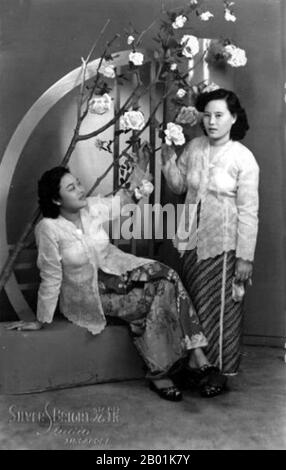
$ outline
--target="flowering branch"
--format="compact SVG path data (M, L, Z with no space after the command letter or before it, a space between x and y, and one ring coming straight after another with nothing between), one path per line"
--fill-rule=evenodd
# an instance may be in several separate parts
M78 141L88 140L100 134L106 130L110 127L115 124L115 123L126 110L131 102L133 98L137 93L140 88L140 85L138 85L127 99L120 109L109 122L108 122L100 128L87 134L79 134L77 138L77 142Z
M119 161L122 157L123 156L127 154L131 147L132 147L133 143L131 142L120 154L118 157L113 160L113 161L103 173L100 177L97 178L95 182L92 186L87 193L87 196L91 195L93 192L100 184L105 178L112 169ZM140 131L136 132L136 139L138 140L140 136L144 131L149 126L152 119L155 115L159 107L170 94L173 93L173 88L170 88L162 97L158 102L154 108L147 121ZM192 67L186 72L185 76L188 76L189 71L193 69L193 67Z
M107 41L106 47L102 55L101 55L96 75L93 86L91 87L88 98L86 103L86 107L83 113L80 118L81 122L87 116L89 109L90 100L91 100L96 89L97 88L100 75L100 71L103 63L112 45L120 36L119 34L115 34L115 35L108 43Z
M84 88L86 80L86 73L88 64L97 45L99 40L103 35L107 27L110 22L110 19L108 19L99 34L99 35L95 41L86 59L82 58L82 78L80 87L80 91L78 97L78 103L77 120L79 121L81 118L81 110L83 102L84 94Z

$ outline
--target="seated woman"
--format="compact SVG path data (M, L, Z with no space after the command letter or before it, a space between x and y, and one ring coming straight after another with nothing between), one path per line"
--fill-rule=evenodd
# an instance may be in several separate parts
M135 346L143 358L148 370L147 376L151 387L160 397L173 401L182 400L182 393L172 380L171 372L179 365L184 364L184 373L187 378L189 368L197 368L202 372L201 393L206 396L213 396L219 394L225 386L225 378L213 367L209 364L202 350L208 343L205 337L192 304L176 272L159 262L125 253L111 243L102 224L119 216L127 203L139 200L142 195L142 181L144 180L150 152L147 142L139 149L136 168L131 176L129 189L120 189L114 197L87 197L78 179L72 175L68 169L61 167L56 167L44 173L39 182L38 188L39 202L43 217L36 227L35 231L38 250L38 264L41 280L38 295L37 322L15 322L8 329L35 330L42 328L43 324L52 322L59 297L61 313L73 323L88 330L96 336L106 327L106 316L118 317L129 325Z

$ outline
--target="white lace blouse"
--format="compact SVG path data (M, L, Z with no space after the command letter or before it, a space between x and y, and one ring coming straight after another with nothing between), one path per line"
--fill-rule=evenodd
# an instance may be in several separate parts
M209 258L231 250L236 250L236 257L251 261L254 257L258 226L258 192L259 168L253 155L245 146L236 141L230 141L222 147L220 152L210 159L210 145L207 137L203 136L194 139L188 143L178 159L175 153L162 167L167 183L171 190L177 194L182 194L186 192L185 209L182 214L175 240L175 245L180 252L197 248L198 260ZM200 219L197 229L197 204L200 203Z
M56 219L44 218L37 224L35 232L38 249L38 258L37 262L40 272L41 281L38 293L37 318L40 322L52 322L57 303L59 298L61 312L71 321L79 326L87 328L92 334L98 334L104 329L106 322L99 294L97 274L99 268L108 273L119 275L143 265L152 261L144 258L140 258L122 251L111 243L103 225L110 220L120 216L122 206L131 202L130 194L121 189L115 197L104 197L98 196L88 198L88 204L80 212L83 231L76 228L74 224L60 215ZM145 173L137 169L133 178L134 187L146 177Z

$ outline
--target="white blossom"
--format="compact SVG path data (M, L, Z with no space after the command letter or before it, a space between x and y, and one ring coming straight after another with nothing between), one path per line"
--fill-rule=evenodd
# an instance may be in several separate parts
M226 8L225 9L224 16L226 21L228 21L235 22L237 18L236 17L231 11L230 9Z
M90 101L89 106L89 110L91 113L101 115L105 113L111 109L111 107L112 101L110 96L106 93L103 95L97 95L93 97Z
M127 39L127 44L130 45L134 42L135 38L131 35L129 35Z
M176 63L174 61L170 66L170 70L173 71L177 70L178 67Z
M102 67L100 69L100 73L101 73L107 78L115 78L116 75L115 70L115 66L112 64L105 64L107 65L102 65Z
M225 51L228 55L227 62L230 66L235 67L245 66L247 62L247 58L244 50L239 48L232 44L225 46Z
M178 89L178 90L176 94L178 98L183 98L186 94L187 93L186 90L185 90L182 88Z
M145 179L143 179L141 184L140 186L135 188L134 192L136 199L141 199L142 197L146 197L150 195L153 192L154 188L153 184L149 181Z
M172 122L167 123L167 129L164 131L166 139L166 144L170 146L173 144L176 145L183 145L185 142L185 138L183 132L183 128L179 125Z
M187 17L183 15L178 15L175 20L172 24L173 29L179 29L184 27L186 20L187 22Z
M144 55L140 52L131 52L129 55L129 61L133 63L135 66L139 66L143 64L144 60Z
M183 47L182 53L185 57L189 58L193 58L199 51L199 43L198 38L192 35L184 35L182 38L180 44L185 47Z
M123 116L121 116L120 121L120 128L125 131L130 130L138 130L138 131L142 130L145 124L145 119L143 113L140 111L131 110L126 112L125 112Z
M212 12L206 11L204 12L199 15L201 20L204 21L208 21L213 17L215 16L211 13Z

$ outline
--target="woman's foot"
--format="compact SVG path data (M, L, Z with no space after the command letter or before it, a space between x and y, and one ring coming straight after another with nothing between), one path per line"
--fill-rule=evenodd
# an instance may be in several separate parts
M175 383L181 390L198 390L201 396L210 398L220 394L224 392L228 388L226 387L227 381L227 377L222 374L219 369L209 364L206 364L201 367L196 367L192 368L187 366L172 376Z
M197 387L202 397L210 398L218 395L226 391L227 387L227 377L223 375L217 367L207 364L197 369L189 368L186 371L189 380L192 385Z
M216 367L210 364L207 359L204 352L201 348L196 348L191 351L189 358L188 364L185 372L186 376L185 380L188 385L189 383L189 388L197 387L202 397L213 397L222 393L227 389L227 377L221 373L221 371Z
M204 352L201 348L196 348L192 350L191 351L189 357L188 364L189 368L193 369L194 368L201 368L207 365L210 365Z
M157 393L160 397L169 401L172 401L177 402L182 400L182 394L180 391L174 384L171 379L156 379L158 380L154 380L150 381L149 386L151 390Z

